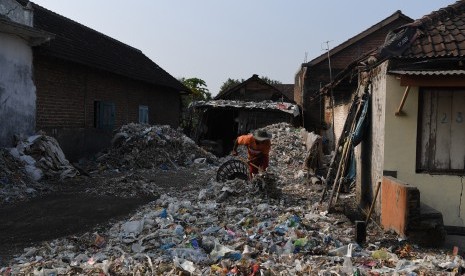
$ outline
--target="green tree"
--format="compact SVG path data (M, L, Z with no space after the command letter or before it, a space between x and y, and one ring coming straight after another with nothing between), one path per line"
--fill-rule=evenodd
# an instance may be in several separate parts
M201 79L197 78L181 78L180 80L185 86L191 90L192 94L192 100L209 100L212 98L205 81Z
M193 131L197 126L199 118L199 114L197 114L191 109L189 109L189 105L194 101L211 100L211 94L208 89L205 81L199 78L180 78L179 80L185 86L190 89L191 93L182 96L181 101L182 106L181 115L180 127L184 130L184 133L190 137L192 137Z

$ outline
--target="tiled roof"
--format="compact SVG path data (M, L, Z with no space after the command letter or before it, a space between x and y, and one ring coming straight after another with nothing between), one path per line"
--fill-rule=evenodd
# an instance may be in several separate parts
M264 86L269 87L269 91L273 91L276 92L275 94L279 95L280 99L283 95L285 101L287 102L291 101L292 103L293 96L291 99L274 85L268 84L265 80L261 79L258 75L254 74L253 76L243 82L231 87L230 88L219 93L214 97L214 101L215 100L227 99L230 95L232 95L236 93L240 93L240 88L245 87L250 83L256 82L261 84Z
M360 41L370 35L378 31L382 28L397 21L409 22L413 22L413 19L405 15L399 10L391 15L360 33L342 43L335 47L330 51L331 56L336 54L342 51L348 47ZM304 66L313 66L327 59L327 53L324 53L309 62L304 64Z
M273 86L283 93L286 96L291 100L294 100L294 84L274 84Z
M186 88L177 80L142 53L141 51L69 19L44 8L36 4L32 3L34 14L34 27L55 34L55 39L46 44L36 48L37 53L85 65L117 74L133 79L182 91L186 91ZM23 0L16 0L24 5L29 1Z
M410 46L402 55L402 57L415 58L446 57L465 56L465 1L462 0L455 3L423 17L411 24L414 26L418 26L419 36L414 40Z

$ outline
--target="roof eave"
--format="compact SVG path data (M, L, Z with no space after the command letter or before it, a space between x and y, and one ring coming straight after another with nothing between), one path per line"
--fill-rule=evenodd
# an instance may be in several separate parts
M405 15L399 10L393 14L385 19L372 26L364 31L342 43L330 50L330 55L336 54L340 52L351 45L357 42L373 33L398 19L403 18L409 21L413 22L413 19ZM307 63L302 64L302 67L306 66L307 67L313 66L327 59L327 53L325 53L312 60Z
M37 46L47 42L54 38L55 36L54 34L41 30L37 29L24 25L11 21L0 18L0 32L7 33L18 36L28 42L29 46Z

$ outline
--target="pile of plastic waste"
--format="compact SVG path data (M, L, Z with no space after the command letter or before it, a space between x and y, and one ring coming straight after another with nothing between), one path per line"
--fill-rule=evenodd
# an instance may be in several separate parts
M74 168L66 158L57 141L52 137L40 134L29 137L17 143L16 147L8 149L0 149L0 204L9 204L27 200L36 196L54 191L54 187L43 183L42 180L57 180L61 181L65 179L72 178L79 174L78 170Z
M366 242L359 244L355 243L354 223L342 214L322 212L318 203L320 195L314 184L295 174L301 167L305 155L303 146L299 141L299 131L287 125L280 124L266 127L273 135L273 150L270 168L282 193L279 197L271 197L250 182L238 179L220 183L212 177L194 189L188 189L162 194L160 198L142 207L130 217L114 224L105 230L61 238L24 249L23 253L12 260L10 265L0 269L1 275L211 275L460 275L464 270L465 264L462 257L455 252L436 249L426 250L381 230L374 224L368 225ZM218 168L214 165L205 163L200 167L192 167L210 175ZM221 196L225 192L229 193L228 197Z
M112 145L106 154L99 157L97 161L101 163L101 166L109 169L128 170L143 168L148 169L156 167L164 169L174 169L180 166L187 166L193 164L196 159L203 158L210 163L216 162L217 158L212 154L198 147L195 142L180 131L174 129L166 125L154 125L136 124L133 123L123 126L117 131L112 141Z
M10 153L16 158L24 163L25 169L32 178L37 181L41 180L43 177L52 178L63 180L63 179L75 177L78 173L77 169L74 168L66 158L56 139L52 137L40 134L38 135L30 136L27 140L18 142L17 146L10 149Z
M37 195L39 193L48 189L40 184L29 176L24 169L24 164L22 163L11 155L7 149L0 149L0 204L9 204L26 200Z

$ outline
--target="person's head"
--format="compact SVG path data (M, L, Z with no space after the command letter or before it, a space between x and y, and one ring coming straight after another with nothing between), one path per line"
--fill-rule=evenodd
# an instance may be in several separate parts
M257 130L253 132L253 136L254 138L257 143L261 143L265 141L270 140L272 137L272 135L268 133L264 130Z

